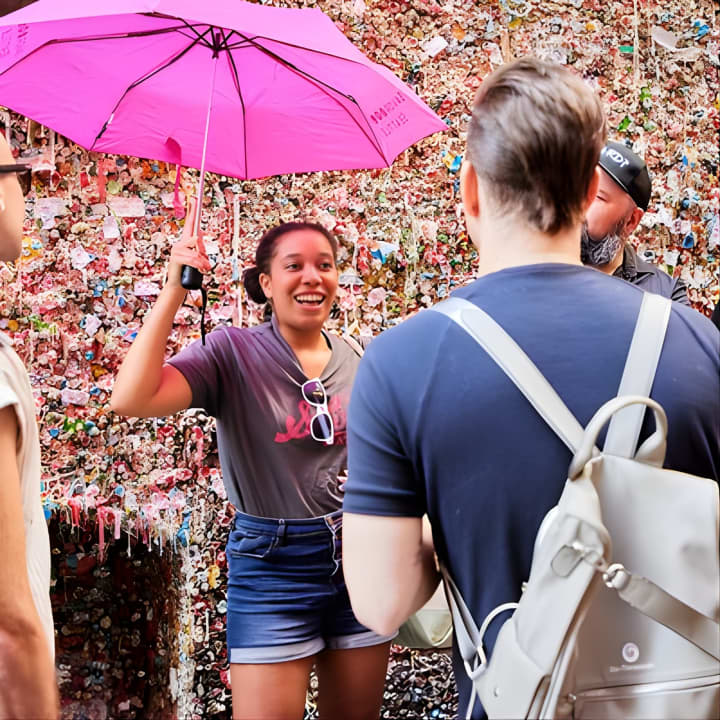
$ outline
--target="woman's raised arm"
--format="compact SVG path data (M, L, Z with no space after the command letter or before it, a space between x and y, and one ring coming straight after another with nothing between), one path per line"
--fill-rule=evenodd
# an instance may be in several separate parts
M131 346L119 370L110 400L111 409L119 414L137 417L155 417L173 414L189 407L192 400L191 388L184 376L172 366L164 364L165 351L175 315L184 301L186 291L181 285L181 265L189 265L207 273L210 267L202 239L192 234L195 222L196 202L192 199L181 238L172 248L166 283L151 312Z

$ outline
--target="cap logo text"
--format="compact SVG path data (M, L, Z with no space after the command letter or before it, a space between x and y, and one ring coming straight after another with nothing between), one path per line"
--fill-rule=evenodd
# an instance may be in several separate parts
M629 164L629 160L616 150L612 148L603 148L601 154L608 157L622 168L627 166Z

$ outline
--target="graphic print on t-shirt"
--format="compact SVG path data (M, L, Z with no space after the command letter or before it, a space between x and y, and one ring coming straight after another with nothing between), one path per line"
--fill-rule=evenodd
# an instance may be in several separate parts
M293 414L288 414L285 420L285 426L282 431L278 431L275 436L275 443L286 443L295 440L302 440L311 436L311 422L317 410L301 397ZM332 418L334 430L334 438L333 445L346 445L346 417L347 395L336 395L330 397L328 401L328 410Z

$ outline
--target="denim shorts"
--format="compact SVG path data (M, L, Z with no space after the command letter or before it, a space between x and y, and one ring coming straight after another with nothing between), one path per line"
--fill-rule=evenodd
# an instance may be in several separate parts
M347 649L370 646L387 642L395 636L380 636L359 623L353 614L342 572L341 557L342 515L340 511L326 516L307 519L268 519L237 512L227 546L228 570L227 611L227 643L230 663L275 663L311 656L324 649Z

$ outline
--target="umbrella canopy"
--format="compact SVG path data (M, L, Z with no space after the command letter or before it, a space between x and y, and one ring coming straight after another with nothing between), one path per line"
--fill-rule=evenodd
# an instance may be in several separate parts
M320 10L276 8L235 0L79 0L40 0L0 20L0 103L49 127L88 149L163 160L245 179L295 172L386 167L405 149L423 137L447 127L415 93L387 69L368 60Z

